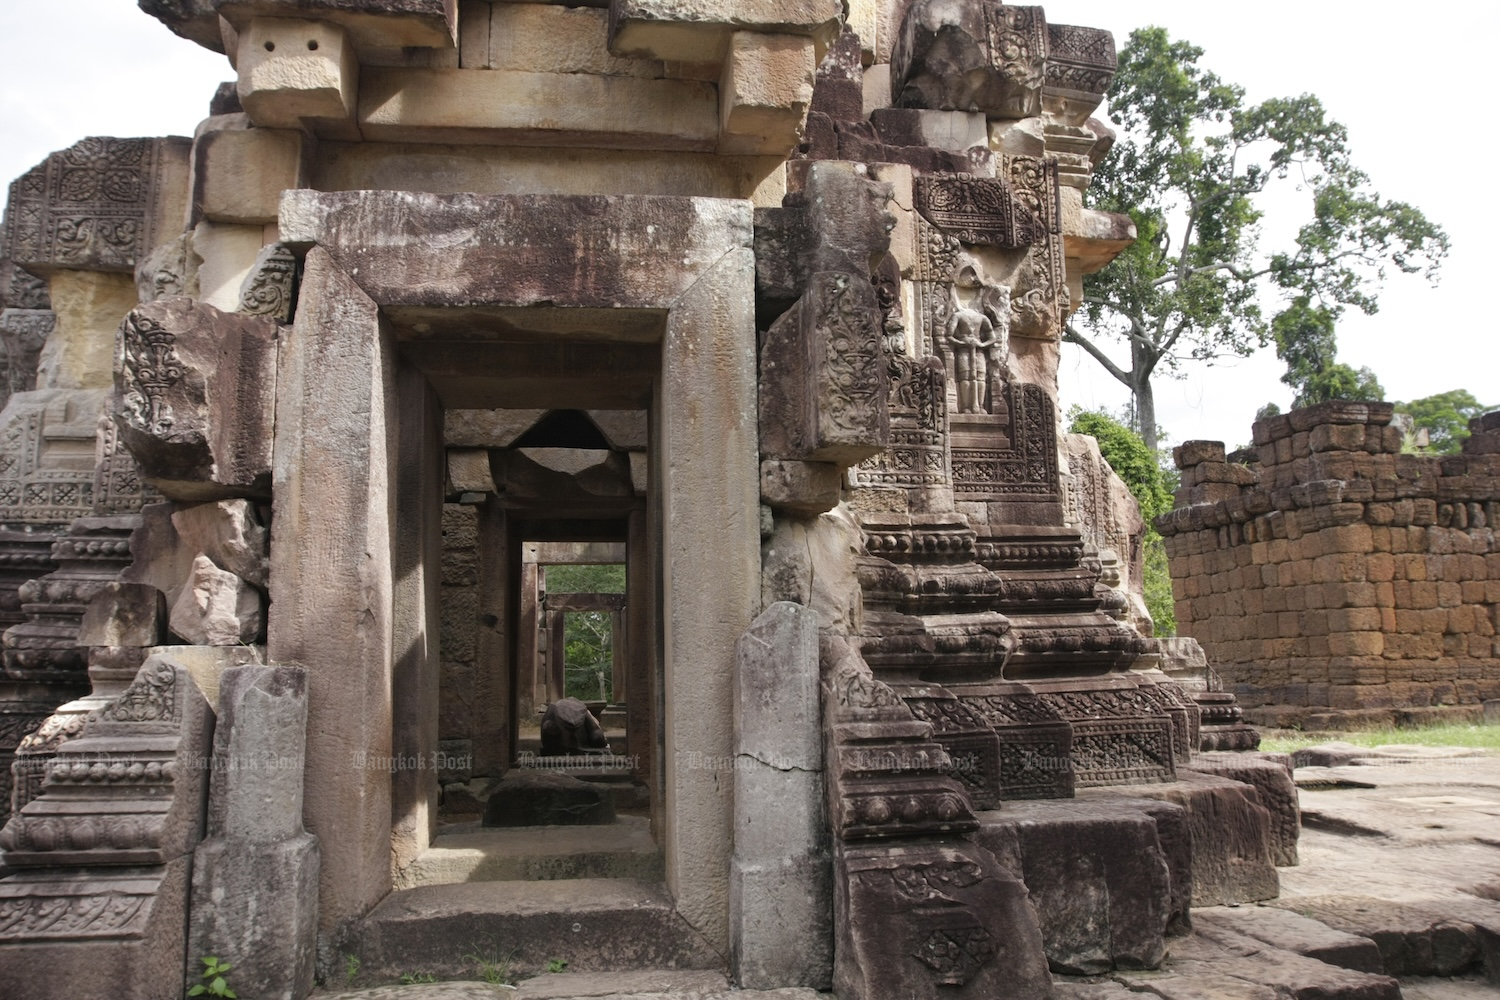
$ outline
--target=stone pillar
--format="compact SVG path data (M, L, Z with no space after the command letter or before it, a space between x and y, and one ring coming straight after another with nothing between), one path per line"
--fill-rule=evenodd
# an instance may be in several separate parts
M755 259L747 245L727 253L676 302L668 317L658 389L664 416L651 482L661 484L663 613L669 622L663 658L665 765L667 884L683 917L716 949L727 950L729 934L726 900L732 839L732 785L717 771L692 766L692 761L730 760L733 736L725 721L731 704L735 638L749 625L758 607L760 584L754 306ZM712 358L712 377L705 375L703 359Z
M566 696L565 649L565 613L555 611L547 611L546 616L548 632L548 648L547 652L548 676L547 700L549 704Z
M832 985L833 907L832 871L824 789L819 700L818 614L806 607L778 601L761 614L737 644L735 684L734 854L730 880L731 972L738 985L749 990L798 986L827 990Z
M220 678L218 724L214 736L214 771L208 813L208 837L194 852L186 978L188 989L201 981L201 956L217 956L234 966L231 981L238 993L268 1000L301 1000L313 987L316 945L319 854L317 838L306 833L302 825L308 678L301 668L254 665L231 667Z
M538 580L538 568L535 562L523 560L521 567L517 634L516 668L517 672L517 720L521 721L534 719L539 702L545 701L545 681L538 639L540 629L537 586Z
M320 930L325 934L372 907L391 890L391 774L382 763L391 757L392 612L394 531L391 523L394 434L386 422L394 404L395 351L391 334L383 327L376 304L319 247L308 251L297 317L282 344L276 419L268 655L272 662L309 667L306 823L323 844L319 901Z
M393 777L393 866L400 871L426 849L437 826L440 778L435 752L442 751L441 760L464 757L467 748L441 745L439 727L440 652L439 648L440 592L444 538L442 411L435 391L417 369L403 363L397 374L399 419L396 476L396 518L402 529L396 533L393 576L393 651L392 702L400 708L393 717L392 746L398 760L428 765L398 767Z
M654 774L657 762L656 743L657 694L659 690L656 618L655 552L650 543L647 511L633 510L628 517L626 553L626 577L627 693L626 706L627 752L633 759L634 778L648 785L656 797L659 784ZM658 815L658 802L653 801L652 815Z
M613 611L611 615L611 691L610 702L615 705L625 701L627 688L626 667L628 660L625 629L625 615L623 611Z

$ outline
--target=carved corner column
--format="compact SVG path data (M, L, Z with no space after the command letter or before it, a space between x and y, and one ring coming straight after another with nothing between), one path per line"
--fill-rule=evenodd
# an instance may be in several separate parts
M150 657L124 693L90 718L46 766L40 794L15 815L0 834L5 865L14 871L0 883L0 982L27 982L32 996L43 998L94 995L144 998L161 996L161 983L180 983L185 954L186 913L191 853L202 835L213 712L187 667L168 656ZM39 964L50 970L44 978L33 974Z
M918 719L898 694L873 676L853 640L825 635L821 643L824 718L830 814L835 840L835 991L850 998L1049 997L1052 989L1041 934L1023 884L988 853L963 838L979 827L962 784L949 775L954 762L933 737L933 724Z

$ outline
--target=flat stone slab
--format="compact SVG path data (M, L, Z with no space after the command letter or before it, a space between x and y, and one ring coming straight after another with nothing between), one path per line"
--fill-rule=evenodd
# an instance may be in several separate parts
M1198 933L1174 943L1172 960L1161 970L1137 973L1119 972L1113 978L1135 990L1171 1000L1279 1000L1286 997L1315 998L1322 1000L1403 1000L1398 983L1394 978L1346 969L1265 944L1259 940L1224 929L1209 935Z
M397 889L458 883L521 880L530 881L587 878L635 878L652 881L663 878L663 856L651 835L649 819L622 815L614 824L599 826L559 826L487 828L472 823L441 833L398 879Z
M1292 755L1294 766L1298 768L1312 766L1333 767L1370 761L1382 762L1401 761L1415 762L1487 756L1486 750L1476 748L1403 744L1391 744L1374 747L1363 747L1341 741L1332 741L1295 751Z
M730 987L726 978L721 972L705 970L665 970L652 969L601 973L585 973L569 972L536 976L519 983L511 995L517 1000L567 1000L571 998L602 997L623 994L652 993L673 993L705 995L727 992Z
M511 975L533 975L543 972L551 960L563 960L578 972L606 972L649 969L720 970L723 960L678 913L663 884L623 878L592 878L534 882L516 881L425 886L392 893L355 927L346 950L359 957L361 983L392 982L409 973L428 973L444 979L477 978L483 961L507 965Z
M1195 910L1193 916L1196 931L1209 937L1228 932L1253 938L1277 948L1352 970L1379 974L1385 972L1380 951L1375 942L1364 936L1335 929L1299 912L1271 906L1249 906L1245 907L1214 907Z
M1459 975L1483 964L1483 954L1479 931L1472 923L1452 917L1440 910L1359 895L1329 895L1278 901L1278 905L1290 907L1336 929L1364 936L1375 942L1381 954L1384 971L1393 975ZM1500 907L1490 903L1495 913L1494 926L1500 927Z

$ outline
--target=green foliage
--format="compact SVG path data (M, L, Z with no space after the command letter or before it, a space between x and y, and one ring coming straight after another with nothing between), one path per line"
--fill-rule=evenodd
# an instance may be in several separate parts
M1281 380L1296 391L1293 407L1304 407L1336 399L1366 401L1377 401L1384 398L1384 392L1373 372L1366 368L1356 369L1336 361L1337 347L1335 329L1338 312L1323 305L1313 305L1307 295L1298 295L1271 322L1278 357L1288 366Z
M355 954L346 954L345 974L347 983L353 986L359 975L361 964L360 960Z
M560 973L564 971L569 963L565 960L553 958L549 960L546 967L547 973Z
M1437 725L1417 728L1402 728L1384 727L1373 729L1340 732L1337 739L1365 747L1398 744L1429 746L1453 746L1485 749L1500 753L1500 725L1482 724L1442 723ZM1330 737L1326 734L1262 739L1260 749L1269 752L1288 753L1327 741Z
M1427 452L1431 454L1456 454L1461 450L1462 444L1470 435L1467 422L1491 409L1483 405L1468 390L1457 389L1408 402L1395 403L1395 412L1408 415L1411 419L1413 429L1426 428L1429 433Z
M486 946L475 946L472 952L463 956L464 961L473 962L476 966L482 981L492 985L508 985L511 981L511 971L510 967L514 952L501 953L497 945L492 941Z
M399 981L401 985L430 984L438 982L436 975L429 973L406 973L401 976Z
M1143 543L1143 595L1147 609L1151 616L1155 635L1161 637L1171 637L1177 634L1174 598L1168 558L1163 540L1153 527L1149 529Z
M1332 334L1323 324L1350 305L1370 314L1377 309L1376 291L1390 269L1432 277L1449 250L1447 235L1415 208L1368 191L1368 178L1350 163L1346 132L1311 94L1248 104L1243 91L1198 64L1204 51L1153 26L1134 31L1119 55L1119 69L1109 94L1109 111L1122 128L1119 138L1096 171L1090 194L1093 207L1131 215L1139 240L1102 272L1086 277L1083 307L1065 334L1133 392L1138 425L1153 452L1157 445L1152 379L1159 371L1176 372L1183 361L1245 356L1272 341L1281 320L1289 351L1316 355L1327 345L1322 338L1306 344L1294 333ZM1287 181L1306 193L1303 222L1292 246L1267 254L1256 245L1262 216L1259 198L1269 187ZM1123 337L1130 350L1129 367L1113 362L1098 344ZM1289 304L1268 319L1262 305L1268 293L1279 295Z
M613 643L611 614L607 611L567 612L564 622L565 695L587 701L608 699L612 681ZM625 593L625 567L620 564L592 564L588 565L550 565L546 567L546 588L549 593Z
M1098 441L1101 454L1128 487L1140 506L1142 515L1149 525L1158 516L1170 510L1173 505L1172 488L1156 457L1138 434L1118 420L1101 411L1090 411L1075 407L1069 413L1069 432L1092 436Z
M228 985L224 976L232 967L229 963L225 963L215 956L206 956L201 958L205 968L200 977L207 982L193 985L189 990L187 995L192 997L205 996L229 998L237 1000L237 995Z

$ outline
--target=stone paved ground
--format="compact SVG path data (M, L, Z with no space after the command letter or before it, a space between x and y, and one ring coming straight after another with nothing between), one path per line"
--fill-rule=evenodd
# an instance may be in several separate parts
M1303 766L1296 770L1304 819L1300 867L1281 869L1282 898L1262 908L1214 908L1194 912L1198 930L1193 938L1174 940L1169 962L1157 971L1122 973L1102 980L1060 980L1057 1000L1121 1000L1148 995L1171 1000L1276 1000L1287 997L1362 1000L1485 1000L1500 997L1500 984L1485 980L1484 967L1500 978L1500 755L1402 747L1360 751L1357 759L1324 758L1336 766ZM318 991L317 1000L728 1000L725 980L714 973L661 971L611 974L561 974L536 977L512 988L466 983L384 987L350 992ZM1380 975L1330 965L1294 952L1337 955L1356 968L1378 964L1402 966L1400 984ZM782 990L760 995L756 1000L815 1000L812 990ZM1446 966L1468 970L1455 978L1421 974ZM1315 918L1331 930L1309 934L1306 919Z

